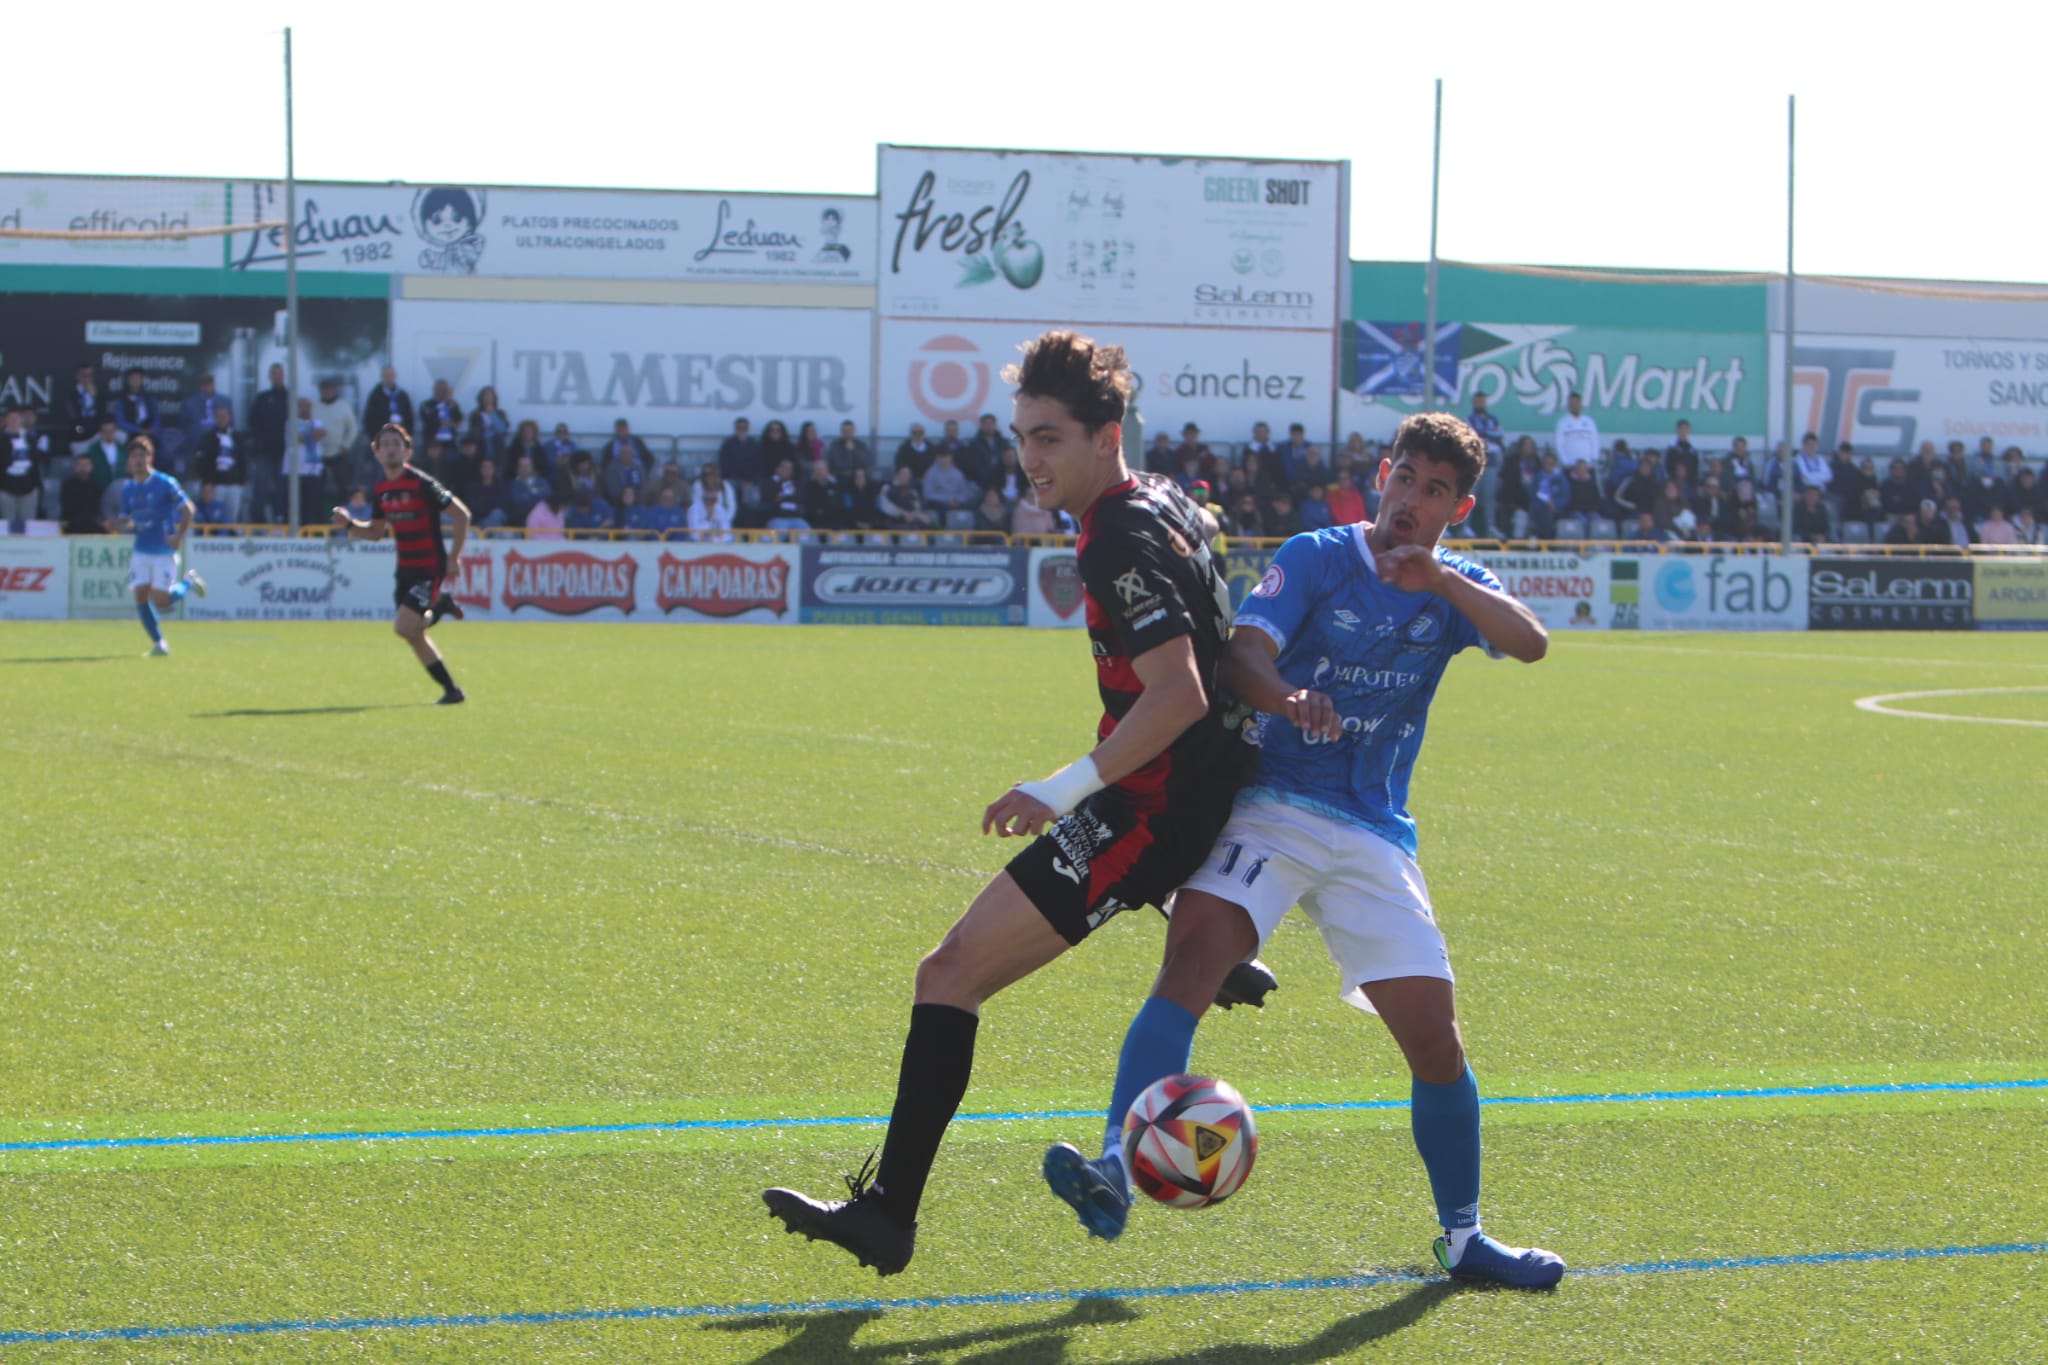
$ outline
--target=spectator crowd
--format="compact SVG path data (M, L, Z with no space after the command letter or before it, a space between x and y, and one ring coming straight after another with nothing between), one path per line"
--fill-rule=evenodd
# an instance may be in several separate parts
M416 465L462 496L480 529L519 528L534 536L618 535L722 540L741 527L784 533L889 531L1029 535L1072 532L1071 519L1035 507L1015 450L996 416L983 413L970 434L948 420L936 434L919 424L882 460L849 420L829 440L808 420L792 435L783 421L737 418L714 454L658 459L624 417L600 440L516 419L488 385L464 400L443 380L417 402L387 365L360 410L341 399L338 380L321 378L318 397L290 401L280 365L240 420L208 375L174 408L146 393L144 371L130 371L110 399L87 364L49 412L20 405L6 412L0 464L0 522L54 519L75 535L112 526L128 438L146 433L195 499L202 528L286 521L290 449L297 447L299 518L317 526L336 503L367 517L374 470L367 438L388 421L413 433ZM1480 395L1467 416L1490 455L1471 518L1453 534L1487 539L1602 540L1661 543L1777 542L1788 514L1795 541L1939 546L2048 544L2048 491L2039 468L2016 447L1923 442L1912 459L1860 457L1848 442L1827 453L1810 433L1791 457L1795 503L1778 506L1785 448L1754 456L1741 436L1715 452L1696 447L1684 420L1661 448L1602 442L1597 419L1574 393L1546 446L1524 433L1510 443ZM1209 443L1194 422L1154 438L1141 462L1210 505L1227 537L1269 539L1369 518L1376 511L1375 474L1388 449L1355 433L1330 457L1295 423L1281 441L1261 422L1236 446Z

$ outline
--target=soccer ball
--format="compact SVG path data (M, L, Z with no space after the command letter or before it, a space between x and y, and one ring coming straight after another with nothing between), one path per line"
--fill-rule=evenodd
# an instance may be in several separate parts
M1126 1167L1135 1186L1153 1199L1176 1208L1200 1208L1219 1203L1237 1191L1250 1173L1258 1147L1252 1111L1237 1090L1226 1082L1200 1076L1176 1075L1155 1082L1139 1095L1126 1116L1122 1133Z

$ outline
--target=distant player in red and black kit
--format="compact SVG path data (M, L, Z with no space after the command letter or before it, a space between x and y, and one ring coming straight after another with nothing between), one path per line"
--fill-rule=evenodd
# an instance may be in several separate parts
M917 969L915 998L892 1117L872 1183L866 1170L849 1179L851 1199L819 1202L787 1188L766 1190L764 1200L791 1232L835 1242L886 1276L902 1270L913 1254L918 1207L937 1150L969 1083L980 1006L996 993L1051 961L1122 909L1163 901L1202 865L1256 756L1234 730L1235 709L1216 687L1216 669L1231 623L1227 589L1208 548L1215 524L1166 478L1130 472L1121 454L1122 422L1133 384L1122 350L1057 330L1035 339L1003 377L1016 386L1014 431L1039 506L1075 516L1088 627L1104 709L1093 751L1047 779L1019 784L986 808L982 829L1005 837L1038 835L982 892Z
M372 450L385 475L371 494L375 515L369 521L357 521L342 507L333 508L333 522L355 538L371 540L395 537L398 551L393 629L407 642L430 675L444 689L438 704L459 704L467 698L454 682L427 632L441 618L461 619L462 611L443 585L451 581L471 524L469 509L441 483L408 464L412 439L402 427L388 423L378 430ZM443 547L442 531L443 513L452 529L453 547Z

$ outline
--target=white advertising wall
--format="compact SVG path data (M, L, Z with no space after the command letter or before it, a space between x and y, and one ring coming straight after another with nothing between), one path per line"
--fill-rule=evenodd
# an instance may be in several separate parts
M1802 333L1797 337L1793 382L1793 417L1798 430L1816 432L1824 450L1832 451L1841 440L1851 441L1859 455L1909 456L1926 440L1943 452L1950 440L1963 440L1973 454L1981 437L1992 436L2000 450L2015 444L2035 457L2048 446L2048 340L2029 341ZM1784 349L1782 333L1771 339L1771 374L1782 374Z
M68 541L56 536L0 536L0 619L65 619L69 614L70 555Z
M559 421L577 432L607 431L619 416L648 431L719 431L740 415L751 418L757 434L768 418L783 418L793 437L804 419L815 420L828 437L842 420L853 420L864 432L872 426L871 314L864 310L402 300L393 304L393 356L401 381L419 399L430 393L435 380L447 379L466 405L481 385L495 385L505 410L548 431Z
M316 183L299 183L295 239L302 269L401 274L869 284L874 282L876 202L867 197ZM228 188L232 223L280 222L286 217L282 184L238 181ZM227 261L234 270L282 270L285 258L283 229L231 234Z
M879 156L879 296L884 316L1106 322L1253 328L1333 328L1338 318L1339 271L1347 266L1340 234L1346 188L1345 164L949 150L884 145Z
M0 229L79 232L134 232L219 226L226 222L224 184L217 180L150 180L74 177L0 176ZM224 255L220 237L110 241L0 238L0 265L71 265L204 268L219 269Z
M204 577L209 587L206 596L190 595L185 600L185 618L201 621L387 620L394 609L395 549L392 541L362 542L338 538L213 538L193 536L185 541L184 564Z
M1103 331L1100 339L1124 345L1138 381L1137 405L1146 422L1147 439L1162 430L1178 438L1183 423L1194 420L1209 437L1234 442L1249 439L1254 422L1267 421L1282 438L1290 422L1302 421L1314 441L1328 441L1334 359L1329 335L1319 333L1125 326ZM1000 377L1023 343L1058 323L1048 321L971 323L891 320L882 324L880 421L883 432L900 433L919 422L936 436L945 420L958 420L967 434L981 412L992 412L1008 427L1010 390Z

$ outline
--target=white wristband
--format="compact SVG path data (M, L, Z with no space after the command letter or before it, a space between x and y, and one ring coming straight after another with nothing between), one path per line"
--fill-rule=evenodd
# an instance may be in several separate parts
M1018 784L1017 789L1039 801L1058 815L1065 815L1089 796L1104 789L1108 784L1102 781L1092 756L1085 756L1043 780Z

